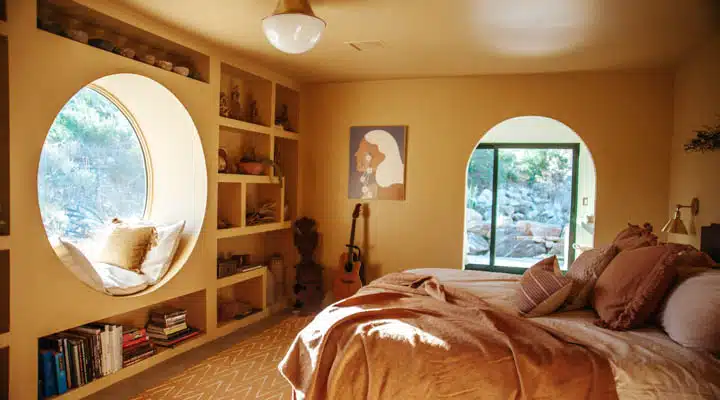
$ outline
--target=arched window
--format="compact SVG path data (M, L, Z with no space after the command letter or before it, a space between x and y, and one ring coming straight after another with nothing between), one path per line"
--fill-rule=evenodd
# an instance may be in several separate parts
M502 122L486 133L471 155L468 165L466 189L465 262L467 268L520 273L543 258L557 256L562 269L566 269L580 251L593 245L594 229L595 171L589 151L578 135L565 125L553 119L541 117L517 117Z
M125 112L123 106L100 88L89 86L80 90L60 111L50 129L42 150L38 174L39 205L44 226L49 237L60 237L76 241L89 238L94 230L115 218L127 219L144 217L148 201L149 175L142 138L130 115Z

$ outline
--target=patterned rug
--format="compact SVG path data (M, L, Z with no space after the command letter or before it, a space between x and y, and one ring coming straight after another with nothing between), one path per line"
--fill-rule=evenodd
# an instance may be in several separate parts
M304 316L290 316L276 325L246 339L232 347L206 359L160 385L147 390L132 400L241 400L245 399L280 400L291 400L290 386L278 372L277 366L298 332L309 323L312 317Z

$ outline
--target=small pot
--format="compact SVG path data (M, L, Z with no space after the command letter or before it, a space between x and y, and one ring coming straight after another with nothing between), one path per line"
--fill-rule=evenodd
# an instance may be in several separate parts
M74 40L81 43L88 44L89 36L87 32L77 29L69 29L66 33L70 39Z
M190 72L189 68L181 66L174 66L176 67L172 68L172 71L183 76L187 77L190 73Z
M89 39L88 44L94 47L99 48L106 51L111 51L115 48L114 44L110 41L102 38L91 38L93 39Z
M156 60L154 55L150 54L147 54L140 56L140 61L150 65L154 65Z
M167 71L171 71L173 69L173 65L171 62L164 60L157 60L155 65L158 67Z
M255 175L260 175L264 174L265 167L263 163L254 161L249 161L247 162L240 162L237 164L239 172L244 174Z

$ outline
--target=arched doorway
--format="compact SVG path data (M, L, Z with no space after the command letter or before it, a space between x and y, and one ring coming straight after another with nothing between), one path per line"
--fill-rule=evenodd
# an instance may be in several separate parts
M473 151L468 162L466 185L466 214L464 254L466 268L520 273L540 260L553 255L557 256L563 269L567 268L580 251L593 246L595 205L595 169L590 152L580 137L566 125L551 118L535 116L523 116L509 119L498 124L486 133Z

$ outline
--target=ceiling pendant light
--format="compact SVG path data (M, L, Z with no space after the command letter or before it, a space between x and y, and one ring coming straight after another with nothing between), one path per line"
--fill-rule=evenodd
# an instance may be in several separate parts
M278 4L272 15L263 19L262 24L263 30L267 38L274 47L281 51L291 54L305 53L314 47L320 38L326 25L325 21L315 16L308 0L278 0Z

